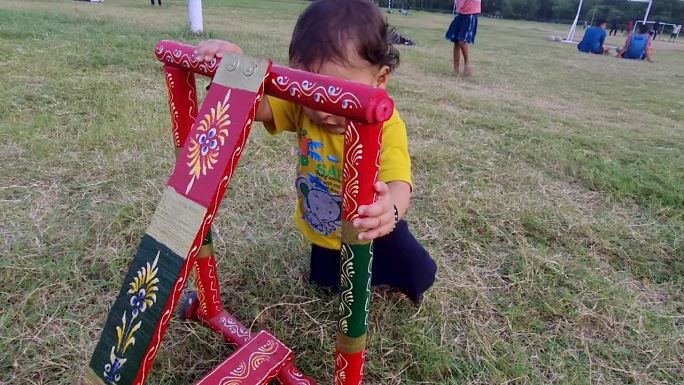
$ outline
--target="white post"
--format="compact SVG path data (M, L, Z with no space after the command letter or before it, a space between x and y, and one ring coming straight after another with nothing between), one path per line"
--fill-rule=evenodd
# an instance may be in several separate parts
M646 23L652 5L652 1L649 1L648 5L644 18L643 22Z
M201 34L203 31L202 3L202 0L188 0L188 10L190 29L192 33Z
M583 2L583 0L580 0L575 19L566 39L566 42L571 42L573 41L579 16L582 8Z
M653 0L629 0L627 1L636 2L647 2L648 4L647 8L643 21L643 22L645 25L648 20L648 15L649 15Z

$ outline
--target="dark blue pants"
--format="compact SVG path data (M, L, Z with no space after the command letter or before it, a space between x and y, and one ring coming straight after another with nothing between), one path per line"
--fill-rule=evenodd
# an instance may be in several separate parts
M423 293L432 286L435 280L436 270L436 263L410 232L407 223L401 219L392 232L374 241L371 285L387 285L399 290L413 301L417 303L421 302ZM312 245L310 282L326 287L335 292L339 292L340 280L340 251Z

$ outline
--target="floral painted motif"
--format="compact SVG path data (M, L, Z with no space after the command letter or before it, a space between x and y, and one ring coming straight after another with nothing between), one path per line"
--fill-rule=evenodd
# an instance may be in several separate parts
M148 263L138 271L136 276L130 284L130 288L126 294L131 294L130 301L130 320L127 320L128 311L125 311L122 317L121 325L116 327L117 341L116 345L111 347L110 358L110 362L104 366L104 378L108 385L116 385L121 378L120 371L127 360L125 356L127 349L135 344L135 333L141 328L141 321L135 322L139 315L153 306L156 301L156 295L158 288L159 279L157 278L158 270L157 265L160 253L158 252L152 264Z
M201 177L207 175L208 171L213 169L218 160L221 148L225 143L229 133L228 128L231 123L228 111L230 106L229 101L231 93L230 90L226 93L224 100L219 102L215 108L211 108L209 113L205 114L194 135L188 138L190 142L188 156L188 160L187 164L190 168L189 174L191 179L187 186L185 193L189 193L195 181Z
M130 303L132 307L132 316L135 318L140 313L145 311L148 307L153 305L156 301L156 293L158 289L157 285L160 280L156 277L158 270L156 265L159 255L159 251L152 266L147 262L147 266L138 271L136 276L130 284L130 288L127 294L133 294L130 300Z

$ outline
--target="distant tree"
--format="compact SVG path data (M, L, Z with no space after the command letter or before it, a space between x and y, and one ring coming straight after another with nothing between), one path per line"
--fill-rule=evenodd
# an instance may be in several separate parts
M574 18L576 13L577 8L579 1L571 0L554 0L552 7L553 13L553 19L558 20L570 20Z
M498 12L501 13L503 0L482 0L482 11L485 13L489 13L494 14Z
M502 12L504 17L508 18L521 19L534 19L540 6L540 2L537 0L504 0L503 5Z
M516 19L524 19L544 21L556 21L560 20L569 21L574 18L580 0L482 0L482 11L486 14L499 14L507 18ZM595 9L595 17L600 17L608 19L616 18L623 22L629 19L642 20L646 7L646 3L636 2L629 2L625 0L584 0L583 10L580 16L581 20L590 19ZM655 0L651 10L651 19L659 19L674 23L684 23L684 1L678 0ZM408 0L408 5L413 9L439 10L450 13L454 4L452 0ZM388 0L376 0L379 6L388 7ZM404 1L393 1L393 7L400 8Z
M539 0L540 4L535 16L535 19L540 20L550 20L554 18L553 12L553 8L554 0Z

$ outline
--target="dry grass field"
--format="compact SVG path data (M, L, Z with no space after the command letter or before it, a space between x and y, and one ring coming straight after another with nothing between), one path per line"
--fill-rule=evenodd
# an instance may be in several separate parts
M547 41L549 35L565 35L567 26L482 18L473 55L475 76L458 80L452 76L451 46L442 39L451 15L413 13L408 16L388 15L389 22L418 45L401 48L402 64L392 80L389 90L408 126L416 187L408 220L412 230L439 263L438 280L420 308L385 290L373 290L366 384L683 384L684 378L684 44L656 42L655 64L579 54L574 46ZM63 0L0 0L0 305L0 385L70 384L87 364L107 315L174 163L164 77L152 49L161 38L198 43L202 38L188 34L185 1L166 0L163 8L152 8L147 0L107 0L103 5ZM214 226L224 304L255 330L267 328L297 352L297 365L324 384L332 384L336 298L308 284L307 245L292 225L295 140L289 135L271 136L256 125ZM290 30L307 1L205 1L205 37L235 40L250 54L286 64ZM218 337L199 325L172 320L148 384L192 384L232 352Z

